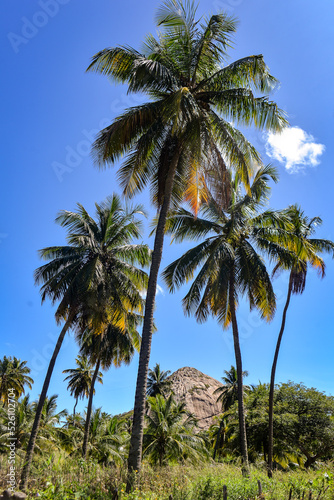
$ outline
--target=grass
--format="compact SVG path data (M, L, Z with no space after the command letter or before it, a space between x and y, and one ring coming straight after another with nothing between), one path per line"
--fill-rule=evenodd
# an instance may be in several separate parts
M29 486L30 498L39 494L39 498L47 500L107 500L112 498L113 491L117 487L120 500L168 500L170 494L174 500L223 500L223 485L227 486L228 500L264 499L269 500L288 500L291 489L291 499L308 500L332 500L334 496L334 464L324 465L317 470L303 471L276 472L272 480L267 479L265 468L252 467L250 478L243 478L239 466L227 464L206 464L202 467L184 466L175 466L159 468L153 468L144 463L141 477L136 489L130 494L125 494L126 469L121 467L102 467L89 461L86 463L77 459L50 456L48 460L40 458L33 470ZM0 485L3 490L6 486L6 465L4 459L1 464ZM263 494L259 498L257 481L261 481Z

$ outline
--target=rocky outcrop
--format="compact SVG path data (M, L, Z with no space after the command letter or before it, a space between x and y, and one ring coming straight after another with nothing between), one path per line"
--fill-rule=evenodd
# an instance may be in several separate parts
M217 403L217 395L213 394L215 390L224 384L194 368L188 367L184 367L179 369L167 378L171 381L171 388L174 393L175 402L185 402L188 411L194 415L198 421L198 425L199 429L208 429L214 421L213 416L221 414L221 404Z
M0 500L4 499L10 499L15 500L23 499L27 498L27 495L25 493L21 492L15 492L12 494L9 490L5 490L1 496L0 494Z

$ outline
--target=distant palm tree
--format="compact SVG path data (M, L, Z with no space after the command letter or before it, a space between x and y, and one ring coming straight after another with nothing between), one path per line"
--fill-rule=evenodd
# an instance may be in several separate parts
M260 212L268 197L270 190L268 183L269 179L278 180L274 167L268 166L258 170L251 186L251 194L242 195L237 176L233 182L232 203L228 210L223 211L211 195L202 209L203 219L181 208L169 217L167 228L175 240L182 241L187 238L201 240L200 244L189 250L166 268L163 275L171 292L194 277L197 267L202 266L183 301L185 314L194 314L198 322L204 322L210 314L216 316L225 329L232 325L238 384L238 401L240 445L243 461L243 474L249 474L244 405L243 401L242 362L236 313L239 297L245 296L249 302L251 309L257 308L263 319L270 320L275 312L275 296L265 262L259 252L264 248L272 259L270 242L285 238L284 229L287 225L287 218L283 213L270 210Z
M216 422L210 426L209 432L212 437L214 445L213 460L215 460L218 450L225 444L228 428L228 417L224 414L219 417L215 417Z
M272 366L270 383L269 400L269 435L268 458L268 476L272 478L273 446L273 426L274 398L275 376L279 352L286 321L287 312L292 294L302 294L305 288L308 266L312 267L318 271L321 278L325 277L325 264L319 253L330 252L334 258L334 243L329 240L312 238L317 226L322 225L322 220L318 217L309 219L298 206L294 205L287 210L287 214L292 224L291 239L287 249L279 249L277 252L277 263L274 269L273 274L281 270L286 270L290 271L288 290L287 297L283 312L281 326L278 337Z
M49 297L53 303L60 301L56 313L57 322L66 321L60 334L47 371L35 417L21 478L21 488L25 490L31 465L32 457L44 403L56 360L64 338L68 329L82 323L89 320L88 312L92 315L98 307L98 295L109 298L109 306L105 315L110 317L110 311L136 309L142 302L141 294L147 289L147 275L133 264L147 266L150 259L150 251L146 245L132 243L133 239L139 238L141 234L141 224L136 215L143 215L142 206L123 207L119 197L115 194L100 204L96 204L96 221L91 217L82 205L78 204L76 212L62 211L55 221L68 230L68 245L48 247L40 251L41 258L50 261L35 271L35 283L43 283L41 289L42 301Z
M223 411L226 412L238 399L238 383L237 370L232 364L230 370L224 370L225 376L222 377L222 381L225 382L223 386L217 388L214 392L214 394L218 395L217 402L221 402ZM243 378L248 376L248 372L243 370L242 375ZM248 390L250 386L243 386L244 391Z
M21 395L25 393L25 385L32 389L33 380L28 374L32 371L26 365L28 361L22 361L14 356L15 357L9 357L5 356L0 361L0 397L4 407L8 402L8 394L13 389L17 400Z
M58 411L57 404L58 395L55 394L49 397L46 397L43 408L40 423L40 445L44 442L44 448L51 445L59 448L58 434L61 428L60 424L61 424L62 419L66 419L68 414L67 410ZM38 402L33 402L32 405L34 412L37 410Z
M148 397L150 412L146 415L147 425L144 436L144 447L143 452L144 456L148 456L152 463L162 465L169 462L183 462L186 458L195 462L205 455L205 448L203 439L194 432L196 425L196 421L193 416L188 413L184 403L177 404L174 400L172 393L166 400L162 395L159 394L155 397Z
M29 394L18 401L17 402L15 410L15 419L13 423L12 417L6 409L1 408L0 443L0 448L2 453L8 453L8 443L10 442L10 438L14 438L15 442L15 446L19 456L21 456L22 449L26 447L29 437L34 415L33 410L33 405L29 401Z
M222 403L222 410L225 414L229 409L238 399L238 384L237 371L235 367L231 365L230 371L224 370L225 376L222 377L222 381L225 382L223 386L217 388L214 392L218 396L216 401ZM213 459L215 459L219 444L220 440L220 436L223 429L226 425L226 416L223 416L221 420L220 426L217 435L217 437L213 455ZM248 372L243 370L242 375L243 378L248 376ZM243 385L243 390L246 391L250 388L248 386Z
M70 394L75 397L75 404L73 410L73 416L75 416L75 410L79 399L83 399L85 397L89 398L90 389L94 372L94 367L91 363L86 356L79 354L76 360L77 368L71 369L63 370L63 373L68 373L69 375L63 381L69 380L67 388L70 390ZM103 382L102 378L102 374L100 371L97 375L97 381L102 384Z
M129 471L140 470L142 449L147 379L153 329L153 315L158 275L162 256L166 217L171 206L178 206L181 200L188 199L196 212L201 199L200 192L203 179L208 183L213 171L220 174L212 184L224 205L228 204L230 186L226 170L226 161L238 172L243 183L249 188L249 177L254 165L260 162L259 155L233 123L277 131L281 130L287 123L282 112L264 96L258 97L252 92L268 94L277 84L264 62L262 55L246 57L229 64L226 52L231 45L231 38L236 30L236 20L223 13L196 20L196 4L192 1L166 0L157 12L158 38L148 35L142 53L128 46L104 49L94 56L88 70L98 72L119 83L128 84L128 92L140 92L148 95L151 101L127 110L99 133L93 149L98 165L114 164L126 154L119 176L125 193L131 197L150 183L153 200L158 209L158 219L146 303L134 409L133 425L129 458Z
M129 439L125 424L123 420L116 417L111 417L98 408L92 412L89 429L89 438L90 454L92 458L102 464L106 464L113 462L123 463L125 453Z
M155 397L159 394L166 397L166 393L170 389L171 381L167 379L171 372L168 370L163 372L160 368L160 364L157 363L154 368L149 370L147 384L147 396L151 397Z

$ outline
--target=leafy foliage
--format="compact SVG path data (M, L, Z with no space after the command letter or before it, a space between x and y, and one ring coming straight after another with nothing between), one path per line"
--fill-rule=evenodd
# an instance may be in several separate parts
M171 382L166 378L172 373L168 370L163 372L160 368L160 364L157 363L154 368L149 370L147 385L147 395L151 397L155 397L159 394L163 396L166 396L171 384Z
M63 370L63 373L68 373L69 375L63 380L69 380L68 384L67 389L69 389L72 396L74 396L76 400L73 413L75 414L75 409L78 399L88 398L94 371L94 366L90 362L86 356L82 355L78 355L76 359L77 368L73 369L69 369ZM102 383L102 374L100 371L97 377L98 382Z
M237 21L223 12L196 21L196 7L193 2L165 1L157 12L156 21L159 28L157 37L148 34L141 52L129 46L106 48L94 56L88 70L104 74L114 81L128 85L128 92L143 92L150 97L152 101L125 110L112 124L100 132L94 144L95 159L98 165L113 164L123 155L127 155L119 171L119 177L125 193L131 196L151 184L152 198L156 205L161 206L164 195L164 183L173 158L178 157L173 192L173 204L178 204L183 198L190 200L195 211L199 208L203 180L207 185L216 186L222 203L228 205L229 181L226 171L228 165L237 171L243 183L249 188L249 177L255 164L262 165L259 155L243 135L230 122L278 131L287 124L284 114L275 103L262 96L258 97L256 93L270 93L279 83L270 73L261 55L250 56L228 64L227 53L237 26ZM211 177L216 170L220 174Z
M144 456L149 457L150 462L161 466L167 463L187 460L197 461L205 455L204 441L200 436L194 433L194 429L196 424L194 417L187 412L184 403L177 404L174 400L172 393L166 400L162 395L158 394L157 397L148 397L149 409L146 417L147 421L147 427L144 436Z
M27 367L27 361L22 361L14 356L10 357L5 356L0 361L0 398L4 405L8 404L8 393L14 390L15 397L18 398L25 393L25 388L26 384L32 390L33 379L29 375L31 371L29 367Z

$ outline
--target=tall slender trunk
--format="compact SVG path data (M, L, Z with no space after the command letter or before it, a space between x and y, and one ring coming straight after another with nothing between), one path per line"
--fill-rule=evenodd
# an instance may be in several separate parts
M230 271L229 286L229 302L231 314L231 318L235 353L237 371L238 393L238 410L239 424L240 444L243 463L242 472L244 476L249 476L249 470L248 455L247 444L246 429L243 396L243 375L241 353L239 339L239 335L237 322L235 308L235 300L234 265Z
M98 359L92 379L88 402L86 420L85 424L84 437L82 452L82 456L85 460L86 459L89 434L89 429L91 417L92 407L93 398L94 392L94 388L97 377L99 372L100 364L100 358L98 358Z
M75 400L75 404L73 410L73 417L75 417L76 411L76 407L78 403L78 396Z
M34 449L39 428L43 408L49 386L55 363L63 341L66 333L70 327L74 316L70 316L66 322L59 336L51 359L49 365L36 411L35 417L30 436L20 481L20 487L23 491L26 489L28 478L30 471Z
M141 467L144 420L148 370L150 357L153 326L153 316L158 275L162 256L164 237L167 215L170 205L175 174L180 154L180 149L177 145L169 171L166 180L164 197L160 212L156 231L147 291L143 328L136 388L132 430L128 462L128 473L127 491L130 491L132 485L133 471L139 472Z
M279 351L284 330L286 321L286 316L290 301L292 292L292 276L290 272L290 277L289 282L287 298L283 312L281 326L277 341L274 358L272 366L270 383L269 402L269 431L268 454L268 477L271 478L272 476L273 449L273 415L275 378L276 369Z

